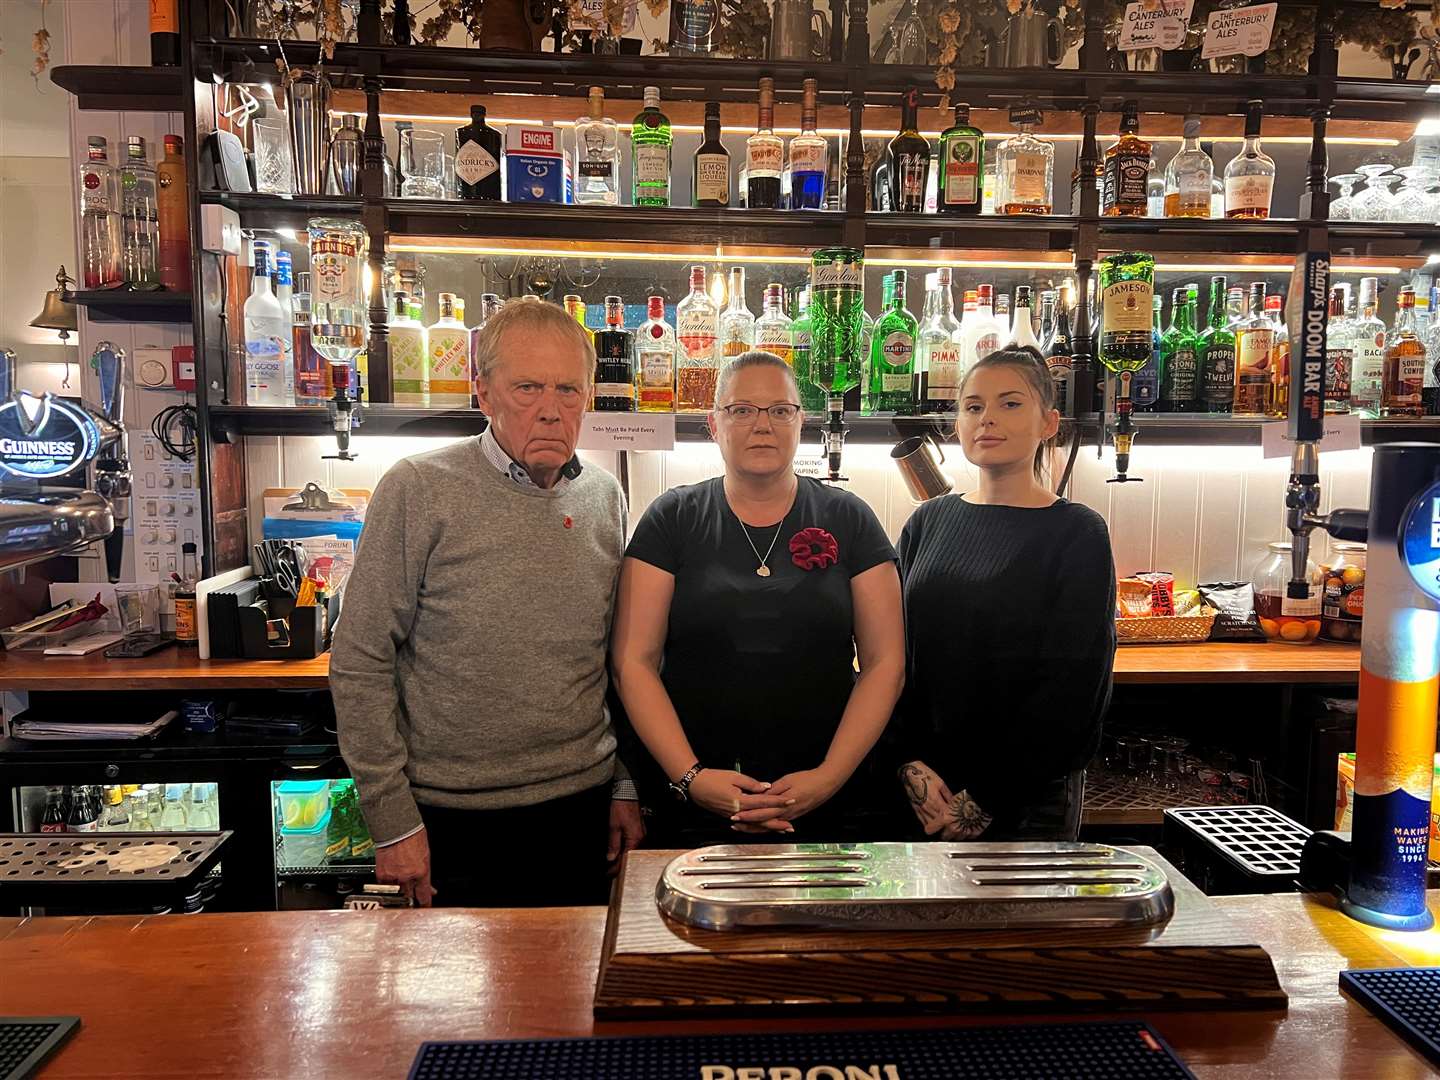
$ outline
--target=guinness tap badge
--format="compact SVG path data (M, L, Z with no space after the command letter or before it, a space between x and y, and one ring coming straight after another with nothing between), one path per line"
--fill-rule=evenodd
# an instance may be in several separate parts
M40 397L21 390L0 406L0 474L29 479L46 479L66 475L81 467L99 452L102 432L87 411L47 393Z

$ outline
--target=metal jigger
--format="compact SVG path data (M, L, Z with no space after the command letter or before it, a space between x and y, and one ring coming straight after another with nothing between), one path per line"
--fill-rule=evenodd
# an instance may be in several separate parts
M1128 476L1129 460L1135 432L1132 416L1133 404L1130 392L1132 372L1120 370L1117 374L1119 382L1115 403L1116 424L1113 437L1116 454L1116 476L1109 479L1106 483L1143 482L1143 478Z

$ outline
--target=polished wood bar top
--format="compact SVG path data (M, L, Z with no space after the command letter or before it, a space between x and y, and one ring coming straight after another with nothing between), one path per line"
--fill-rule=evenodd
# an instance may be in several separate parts
M1209 642L1197 645L1123 645L1117 648L1114 670L1115 684L1196 683L1256 683L1357 684L1361 650L1359 645L1319 642L1305 646L1263 642Z
M993 1016L782 1018L778 1009L755 1018L595 1023L592 1006L606 912L598 908L544 910L327 912L0 920L0 1015L79 1015L83 1026L42 1071L45 1078L243 1078L402 1077L426 1039L546 1038L614 1034L920 1027L1074 1019L1037 1011ZM1371 930L1345 918L1328 898L1283 894L1214 899L1240 931L1269 950L1290 1000L1289 1010L1142 1012L1201 1078L1268 1078L1383 1077L1387 1080L1434 1075L1425 1061L1337 988L1343 969L1440 963L1440 930L1412 936Z
M7 652L0 654L0 690L136 690L159 689L324 688L328 686L329 653L307 660L199 659L196 649L172 646L143 657L131 659L106 659L102 650L84 657L54 657L35 651Z
M328 686L329 653L310 660L200 660L194 650L172 647L143 658L107 660L101 652L85 657L48 657L38 652L0 652L0 690L93 690L287 688L322 688ZM1193 683L1265 683L1356 684L1360 662L1360 646L1322 643L1308 646L1243 643L1120 646L1117 652L1114 674L1116 684Z

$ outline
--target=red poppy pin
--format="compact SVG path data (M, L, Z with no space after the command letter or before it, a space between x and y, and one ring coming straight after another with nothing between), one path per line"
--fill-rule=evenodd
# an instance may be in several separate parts
M802 530L793 536L788 543L794 564L804 570L823 569L838 561L838 545L834 537L826 530L816 527L810 527Z
M569 529L573 528L573 519L569 516L565 516L563 520L563 524L564 528Z

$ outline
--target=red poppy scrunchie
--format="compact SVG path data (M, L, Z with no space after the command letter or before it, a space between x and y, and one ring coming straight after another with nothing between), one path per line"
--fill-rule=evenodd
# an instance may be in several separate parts
M834 537L826 530L816 527L810 527L802 530L790 539L789 548L795 565L807 571L825 568L838 562L838 545Z

